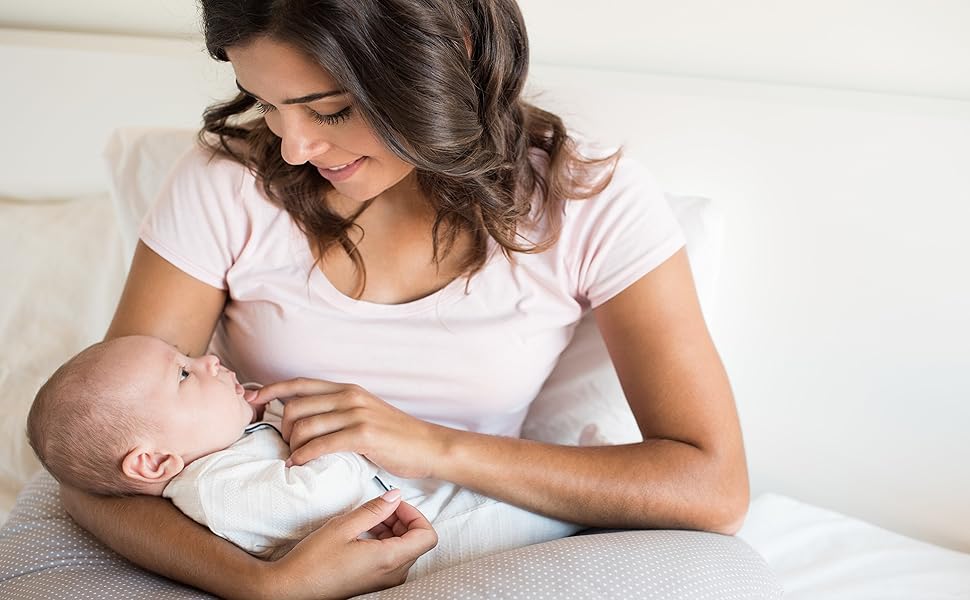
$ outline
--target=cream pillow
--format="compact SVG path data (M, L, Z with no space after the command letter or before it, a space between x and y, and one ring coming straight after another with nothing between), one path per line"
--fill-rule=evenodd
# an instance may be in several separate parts
M26 417L37 390L60 365L78 351L103 337L119 298L125 272L124 256L111 204L107 194L49 201L0 199L0 255L9 259L0 260L0 279L5 283L0 299L0 337L3 341L0 359L0 387L3 391L3 409L0 413L0 523L4 520L16 493L40 465L28 445L25 430Z

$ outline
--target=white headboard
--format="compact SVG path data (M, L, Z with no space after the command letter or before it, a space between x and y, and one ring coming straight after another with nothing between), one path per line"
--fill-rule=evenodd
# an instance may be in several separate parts
M970 234L970 103L817 89L603 72L533 65L530 87L548 90L539 102L563 115L580 133L609 142L621 142L657 174L669 192L709 196L719 203L727 220L717 309L711 316L712 328L732 378L745 430L754 492L775 491L873 521L897 531L967 551L970 545L970 483L964 462L970 454L966 426L970 421ZM106 189L100 154L109 131L118 126L197 126L203 106L233 89L231 70L208 59L198 43L129 37L0 30L0 109L5 116L0 153L0 195L27 197L71 196Z

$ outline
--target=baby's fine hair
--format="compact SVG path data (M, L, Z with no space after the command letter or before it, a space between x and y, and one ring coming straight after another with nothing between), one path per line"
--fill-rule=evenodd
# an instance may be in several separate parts
M135 433L151 433L157 428L145 419L131 413L130 404L121 397L125 390L110 389L107 367L104 360L110 341L97 343L83 350L55 371L37 393L27 417L27 434L30 445L44 467L60 482L91 493L114 496L124 496L145 492L136 483L123 476L120 463L131 447Z

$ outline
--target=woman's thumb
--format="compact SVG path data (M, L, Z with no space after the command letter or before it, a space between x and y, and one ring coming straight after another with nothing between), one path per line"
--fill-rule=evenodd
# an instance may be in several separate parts
M391 489L382 496L372 499L350 512L339 517L341 530L351 538L355 538L363 533L368 531L379 524L392 515L400 503L402 493L397 489Z

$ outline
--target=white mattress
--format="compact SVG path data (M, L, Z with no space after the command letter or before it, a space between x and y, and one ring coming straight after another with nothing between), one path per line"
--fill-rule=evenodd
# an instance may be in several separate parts
M970 598L970 555L911 539L850 517L776 494L763 494L752 503L747 520L739 535L761 554L779 577L785 590L787 600L944 600Z

